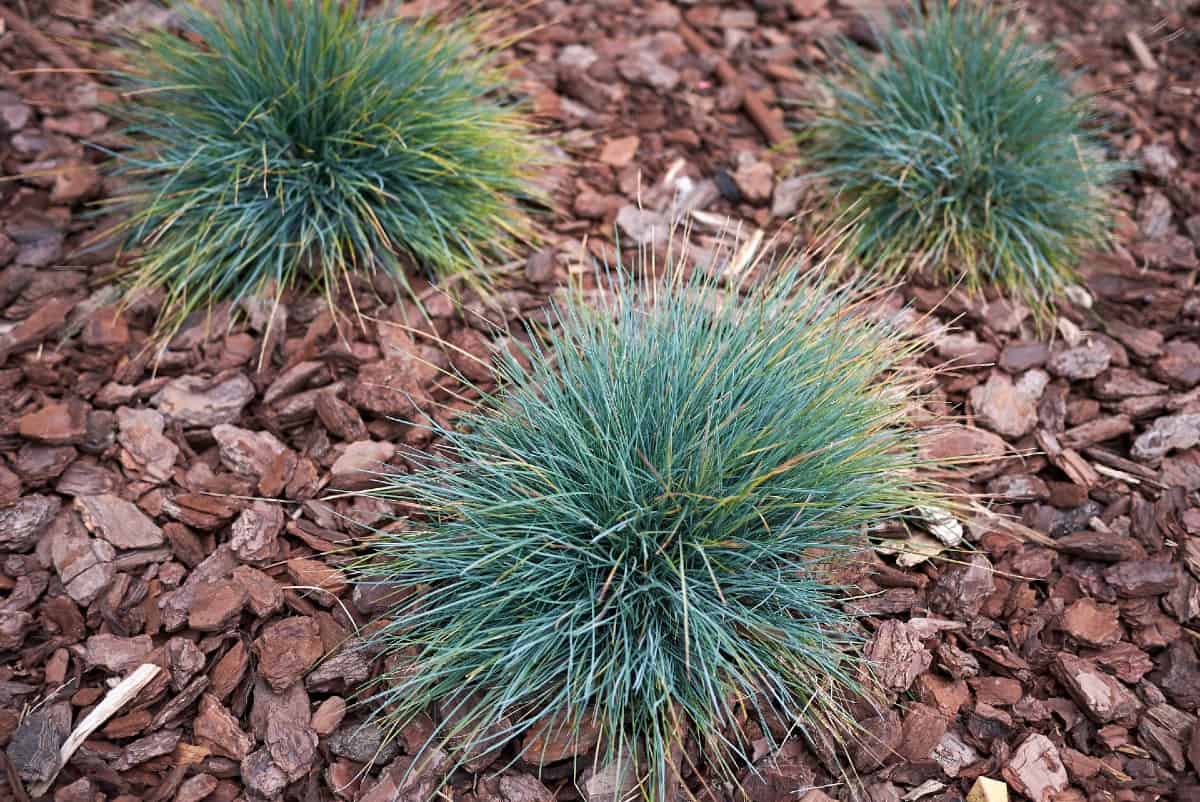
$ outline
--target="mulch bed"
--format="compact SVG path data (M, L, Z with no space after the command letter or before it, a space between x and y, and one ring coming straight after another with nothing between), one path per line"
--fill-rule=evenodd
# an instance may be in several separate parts
M740 221L739 244L780 232L804 201L808 186L768 144L781 119L761 113L816 97L825 43L838 34L870 39L856 2L789 0L713 4L546 0L506 16L520 86L555 137L564 164L545 175L557 205L545 246L515 267L495 306L469 299L463 312L430 293L428 324L388 286L359 287L367 323L339 315L318 298L293 295L273 314L269 305L186 325L155 367L145 347L159 302L152 294L119 308L111 253L78 250L98 221L84 212L109 190L84 142L107 142L106 89L70 67L103 68L106 55L87 49L117 13L152 20L150 4L78 0L16 0L0 13L0 151L0 211L0 748L0 798L20 800L53 770L57 745L122 675L146 661L166 669L84 743L51 786L55 800L422 800L442 781L434 765L397 786L422 735L419 726L385 749L346 700L378 668L343 644L381 610L381 600L347 585L342 551L390 512L385 504L362 498L322 501L329 489L358 486L380 461L405 467L405 449L428 447L426 434L393 418L449 414L471 400L439 364L486 382L476 363L406 328L408 323L486 360L508 340L590 254L611 254L614 224L626 245L662 248L671 213L690 215L693 250L703 259L724 216ZM941 455L985 455L956 480L996 513L965 522L975 550L904 569L879 556L860 578L872 656L895 704L864 719L870 738L850 755L874 802L962 799L976 776L999 777L1032 802L1200 800L1200 294L1196 287L1200 218L1200 10L1194 2L1050 1L1029 5L1027 25L1057 46L1111 116L1115 149L1144 165L1123 185L1115 251L1084 260L1086 303L1063 309L1053 336L1038 336L1020 308L917 285L902 290L909 302L958 327L938 335L930 361L954 360L927 403L954 421L930 446ZM543 770L517 760L457 775L439 793L442 799L519 802L574 799L601 785L559 763ZM823 764L794 743L763 761L745 790L755 802L847 796Z

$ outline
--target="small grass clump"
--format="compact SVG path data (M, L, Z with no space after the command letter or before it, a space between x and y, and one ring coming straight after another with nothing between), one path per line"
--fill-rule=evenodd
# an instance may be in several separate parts
M575 738L584 729L600 731L600 759L636 764L642 797L658 801L691 768L684 740L698 742L711 771L726 780L748 765L751 748L739 734L747 714L770 736L770 721L811 734L847 732L846 692L857 680L854 619L837 604L845 589L832 586L827 564L865 542L864 531L931 501L917 477L916 434L907 424L912 376L900 367L918 346L862 312L859 292L811 283L789 270L735 293L671 267L666 278L639 283L618 275L608 302L593 310L578 297L558 308L552 324L520 358L507 358L498 368L501 390L451 428L431 424L446 450L371 492L399 502L410 515L381 530L357 568L359 581L395 587L404 596L371 637L390 667L361 701L397 734L423 712L438 709L444 716L427 743L476 755L520 737Z
M349 271L384 269L406 283L405 266L415 261L432 277L463 275L478 279L488 258L506 256L514 243L530 233L528 219L518 208L537 158L524 117L502 96L506 78L471 27L367 17L353 0L219 0L202 4L176 3L183 36L157 30L135 36L127 53L129 68L120 76L126 101L119 109L131 147L114 162L129 186L116 203L129 214L119 233L142 252L133 269L135 286L166 288L168 324L207 304L309 282L328 294L349 285Z
M878 31L882 62L849 47L841 60L841 79L829 84L833 103L820 111L807 139L809 154L835 192L843 219L851 220L850 250L867 268L893 276L911 267L974 290L991 283L1042 313L1070 280L1081 249L1106 243L1109 217L1105 185L1120 168L1106 159L1093 133L1094 121L1087 99L1073 99L1067 80L1057 71L1051 51L1030 43L992 7L965 0L949 8L940 0L926 13L914 7L911 27Z

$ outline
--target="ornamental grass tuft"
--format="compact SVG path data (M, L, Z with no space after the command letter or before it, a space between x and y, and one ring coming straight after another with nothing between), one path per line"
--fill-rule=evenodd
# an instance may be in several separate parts
M472 27L367 17L353 0L217 0L176 4L183 36L159 30L133 35L121 79L126 100L117 110L131 146L114 161L129 188L115 201L129 216L119 229L129 246L141 249L132 271L134 286L166 288L167 325L176 325L190 312L213 303L310 283L329 295L349 285L351 271L387 271L406 284L405 267L415 261L429 276L481 278L488 259L506 257L515 243L530 234L530 224L520 208L537 155L524 117L503 95L506 77Z
M615 267L599 277L614 284L595 308L573 293L524 352L498 366L500 389L451 428L429 423L445 448L369 492L399 502L408 515L381 530L356 567L357 581L394 588L402 597L369 640L389 667L359 702L395 735L428 711L441 711L426 745L476 757L521 738L527 762L543 763L537 744L599 732L599 759L634 767L642 798L663 801L681 776L733 779L748 765L753 748L740 733L748 715L770 739L775 726L824 739L853 729L845 704L860 678L856 627L830 571L864 543L866 528L895 521L934 496L919 479L918 432L908 422L915 377L905 366L919 345L864 311L862 289L835 289L782 268L771 278L729 289L675 266L661 279L633 280ZM685 741L698 744L706 769L691 764L696 752L680 748Z
M839 79L829 83L833 103L821 109L811 130L805 134L809 155L836 195L841 220L853 220L850 253L867 269L893 276L911 268L974 290L992 284L1044 314L1060 291L1072 281L1080 250L1107 243L1110 201L1104 188L1121 166L1105 159L1088 99L1073 98L1067 80L1057 71L1051 50L1028 42L1019 30L986 4L963 0L950 9L940 0L926 13L914 7L909 28L895 26L877 33L882 61L849 46L842 54Z

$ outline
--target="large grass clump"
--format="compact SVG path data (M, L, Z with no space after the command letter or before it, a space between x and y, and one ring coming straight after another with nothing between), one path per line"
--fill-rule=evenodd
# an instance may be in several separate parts
M130 215L121 228L129 244L142 250L133 270L136 286L166 288L168 320L176 323L199 306L310 282L328 294L348 285L349 271L385 269L405 283L405 268L415 262L431 276L481 278L489 259L503 257L530 228L518 205L538 157L521 112L504 98L505 75L494 63L495 52L479 44L474 26L367 17L352 0L219 0L202 4L176 3L183 35L158 30L134 36L126 53L129 69L120 75L126 100L119 109L131 147L115 161L129 188L117 201Z
M692 768L680 742L696 741L709 768L696 776L734 777L752 749L738 735L743 716L825 735L847 731L846 692L857 680L855 625L837 602L846 589L832 586L829 561L844 559L869 527L895 519L929 498L917 477L916 432L906 424L913 377L902 367L916 346L863 312L860 293L808 282L789 269L733 292L672 267L666 279L636 282L609 270L601 278L616 285L597 310L573 295L522 359L509 358L499 367L501 391L452 428L434 426L446 450L409 473L390 475L378 494L402 503L409 515L381 531L358 567L360 582L388 584L406 594L372 637L391 667L361 702L397 733L425 710L444 715L428 743L475 755L518 738L576 737L582 730L601 730L600 757L636 765L642 796L655 800Z
M1104 159L1087 99L1073 99L1067 80L1057 71L1051 50L1032 44L994 8L968 0L949 8L940 0L929 13L914 8L910 26L878 31L881 59L850 47L843 54L840 79L829 83L833 102L821 110L807 137L809 153L838 198L843 220L851 220L851 253L868 268L891 276L912 268L974 290L993 284L1042 313L1071 279L1080 251L1106 242L1109 217L1105 186L1120 166Z

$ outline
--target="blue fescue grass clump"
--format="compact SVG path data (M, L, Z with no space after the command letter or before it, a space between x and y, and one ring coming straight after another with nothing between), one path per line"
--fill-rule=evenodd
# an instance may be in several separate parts
M517 201L526 196L537 155L521 112L504 98L505 76L470 24L441 25L364 16L354 0L218 0L203 6L177 3L183 36L159 30L135 35L126 54L130 66L121 76L127 101L119 109L131 147L115 161L130 186L117 203L130 214L121 230L130 245L142 248L133 273L136 286L165 288L173 322L208 303L310 283L328 294L348 286L350 271L386 270L405 282L405 267L414 260L433 277L480 276L489 259L504 257L531 228Z
M1049 49L1032 44L992 6L965 0L950 8L941 0L927 13L914 7L909 28L894 27L878 32L882 61L851 47L844 51L839 79L829 83L833 103L820 111L808 136L808 153L827 179L845 218L854 220L850 251L865 267L891 276L913 268L951 282L961 280L969 290L992 284L1043 312L1072 277L1081 250L1106 244L1110 214L1105 186L1121 167L1103 157L1089 100L1074 98Z
M912 377L903 367L917 346L862 311L859 292L807 281L792 270L730 290L672 266L663 280L631 281L618 273L608 301L593 309L578 294L562 306L522 359L509 358L498 367L502 390L450 428L434 427L446 450L409 473L390 475L378 494L401 503L409 515L381 531L357 569L360 582L383 583L409 593L373 634L373 645L393 662L362 702L395 732L447 699L453 710L428 741L477 754L523 735L575 736L585 723L602 731L600 757L637 763L642 796L657 801L688 767L683 739L698 741L711 771L728 778L746 765L751 747L737 733L745 714L811 734L849 731L844 702L857 677L854 620L836 603L845 589L832 587L827 565L864 542L864 531L930 502L917 477L916 434L907 424Z

